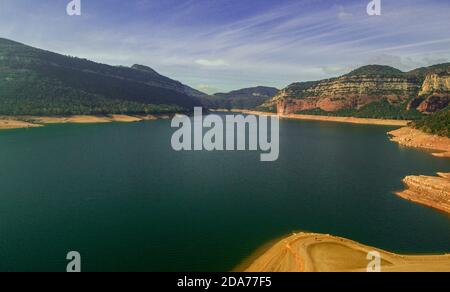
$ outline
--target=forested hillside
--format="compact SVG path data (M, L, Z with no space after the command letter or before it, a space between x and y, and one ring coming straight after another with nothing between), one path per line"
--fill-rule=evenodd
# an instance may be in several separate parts
M120 67L101 64L87 60L65 56L31 47L4 39L0 39L0 115L51 115L133 113L160 113L192 110L193 106L200 105L199 97L201 93L178 82L163 76L148 67L137 65L130 67Z

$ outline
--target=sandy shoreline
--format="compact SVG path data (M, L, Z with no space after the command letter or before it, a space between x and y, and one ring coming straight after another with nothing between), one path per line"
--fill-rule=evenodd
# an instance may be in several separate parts
M308 233L299 233L284 239L275 241L258 250L261 254L256 258L240 265L236 270L252 272L316 272L329 271L333 272L350 271L356 272L365 271L368 263L367 252L376 251L382 255L383 263L382 271L388 272L443 271L450 272L450 255L428 256L413 256L399 255L360 244L347 239L327 235ZM439 174L438 177L415 176L405 177L404 182L407 187L404 191L395 193L405 199L450 213L450 174ZM109 123L114 122L129 123L168 118L170 116L157 116L153 115L139 116L120 115L98 116L79 115L66 117L34 117L30 116L12 117L0 117L0 129L12 129L41 127L49 124L72 123L84 124L91 123ZM444 137L432 136L411 128L404 127L389 133L391 140L404 146L428 149L435 151L434 156L450 158L450 139ZM406 126L409 121L367 119L302 115L282 115L281 118L373 125L394 126ZM232 110L239 113L272 116L276 114L243 110Z
M49 124L63 124L68 123L81 124L104 123L120 122L121 123L130 123L153 120L171 118L167 115L106 115L102 116L92 115L76 115L74 116L63 116L59 117L41 116L34 116L0 117L0 130L16 129L40 127Z
M418 256L400 255L392 253L368 246L346 239L329 235L309 233L298 233L284 239L275 244L262 255L252 262L246 267L242 267L241 271L252 272L365 272L370 261L367 258L368 253L375 251L381 254L382 272L418 272L422 271L433 272L450 272L450 255L422 255Z
M438 173L438 176L408 176L403 179L405 190L394 193L404 199L442 211L450 214L450 174ZM450 158L450 139L446 137L442 137L428 134L412 128L402 128L388 133L391 137L391 141L396 142L403 146L430 150L434 152L432 155L444 158Z
M83 124L94 123L101 123L122 122L127 123L169 118L169 115L106 115L102 116L92 115L76 115L72 116L63 116L59 117L43 116L10 116L0 117L0 130L11 129L29 128L42 126L48 124L73 123ZM336 117L305 115L298 115L294 114L288 115L278 115L271 113L236 109L230 111L246 114L273 116L277 116L283 119L292 119L303 120L322 121L357 124L392 126L406 126L408 121L377 119L371 119L347 117ZM225 110L215 110L218 111L227 111Z
M396 142L403 146L416 148L420 148L435 151L434 156L441 157L445 157L450 158L450 138L433 135L425 133L419 130L407 127L405 127L400 129L392 131L388 133L391 137L391 141Z
M245 114L259 115L268 116L277 116L283 119L291 119L302 120L319 121L334 122L343 123L360 124L369 125L392 126L400 126L402 127L407 126L410 121L404 120L377 119L347 117L320 116L318 115L307 115L295 114L281 115L273 113L262 112L256 111L235 109L234 112L239 112Z
M28 122L14 119L5 117L6 118L0 118L0 129L12 129L27 128L31 128L40 127L41 125Z
M255 259L250 262L246 261L237 268L238 271L255 272L365 272L368 264L367 256L370 251L377 251L382 257L382 272L450 272L450 255L428 256L416 256L400 255L363 245L347 239L320 234L306 233L300 233L293 235L274 244ZM438 177L420 176L408 176L403 181L406 187L404 191L395 193L402 198L446 212L450 214L450 173L438 173ZM392 141L404 146L426 149L436 151L433 156L450 158L450 139L445 137L433 136L411 128L404 127L389 133ZM247 111L240 111L251 114L261 114ZM268 116L272 114L262 113Z

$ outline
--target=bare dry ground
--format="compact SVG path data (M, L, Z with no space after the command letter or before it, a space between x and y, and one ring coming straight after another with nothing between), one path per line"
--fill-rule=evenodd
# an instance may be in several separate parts
M323 121L344 123L361 124L372 125L395 126L401 126L403 127L408 125L409 121L403 120L376 119L361 118L349 117L336 117L330 116L308 115L294 114L282 115L271 113L262 112L246 110L234 110L232 111L240 112L246 114L260 115L269 116L277 116L283 119L309 120L318 121Z
M363 272L367 271L367 267L372 259L368 259L369 252L378 252L381 256L381 272L450 272L450 255L434 255L412 256L400 255L363 245L347 239L323 234L305 233L298 233L282 240L275 244L260 256L254 260L246 267L242 267L242 270L248 272Z
M397 130L388 133L391 137L391 141L396 142L405 147L410 147L426 149L434 151L433 155L439 157L445 157L450 158L450 138L433 135L425 133L419 130L408 127L404 127Z
M28 128L39 127L40 125L19 120L11 118L5 117L0 117L0 129L9 129Z
M134 116L117 114L115 115L107 115L103 116L87 115L63 116L59 117L43 116L28 116L6 117L0 117L0 130L15 129L37 127L49 124L57 124L72 123L79 124L102 123L120 122L121 123L129 123L162 119L167 119L171 117L167 115L138 115Z

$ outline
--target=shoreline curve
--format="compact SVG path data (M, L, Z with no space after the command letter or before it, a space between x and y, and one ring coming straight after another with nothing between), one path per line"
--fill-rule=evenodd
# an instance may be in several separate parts
M329 235L312 233L296 233L275 244L263 254L246 267L239 271L252 272L366 272L371 259L367 259L370 252L377 252L381 257L381 272L450 272L450 254L440 255L401 255L364 245L348 239Z

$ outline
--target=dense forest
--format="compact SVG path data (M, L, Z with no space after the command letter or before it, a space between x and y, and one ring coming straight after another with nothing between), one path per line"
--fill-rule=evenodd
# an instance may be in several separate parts
M202 101L205 106L209 108L220 109L254 109L259 106L270 100L280 91L276 88L259 86L259 87L246 88L229 92L230 93L217 93L211 96L206 97L202 98Z
M412 123L412 126L423 131L431 134L435 134L441 136L445 136L450 138L450 107L449 107L433 115L428 116L421 119Z
M201 104L198 98L188 95L187 92L200 95L200 93L178 82L163 76L145 66L123 67L118 67L101 64L82 59L64 56L30 47L8 40L0 39L0 115L60 115L83 114L106 114L121 113L125 114L148 113L161 113L185 111L191 110L195 106Z

